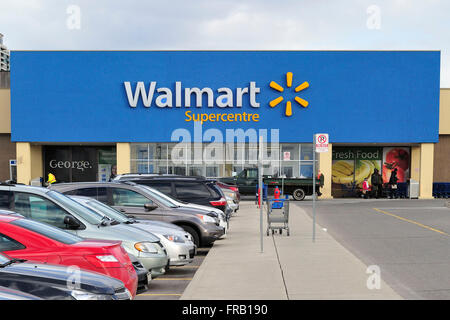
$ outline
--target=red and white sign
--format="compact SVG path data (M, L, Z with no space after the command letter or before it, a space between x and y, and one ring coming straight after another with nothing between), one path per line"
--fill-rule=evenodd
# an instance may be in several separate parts
M316 134L315 137L315 150L320 153L323 152L328 152L329 139L329 135L327 134Z
M290 158L291 154L290 152L284 152L283 155L283 160L291 160Z

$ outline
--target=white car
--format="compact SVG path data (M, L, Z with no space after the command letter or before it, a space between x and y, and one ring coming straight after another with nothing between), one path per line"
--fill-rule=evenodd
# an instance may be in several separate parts
M137 220L130 218L113 208L108 206L97 200L87 197L71 196L69 197L86 207L109 219L114 220L145 231L150 232L159 238L161 243L166 249L169 260L168 266L182 266L190 263L193 261L196 251L196 247L192 240L191 235L177 226L168 223L145 220Z

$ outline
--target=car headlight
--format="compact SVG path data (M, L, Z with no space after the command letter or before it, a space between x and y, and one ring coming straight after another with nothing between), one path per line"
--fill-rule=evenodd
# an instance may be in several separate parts
M214 218L207 215L197 214L196 216L200 218L201 219L203 223L216 223L216 220Z
M180 236L172 235L168 234L170 235L164 235L165 238L173 242L182 243L184 243L184 241Z
M158 253L158 245L150 242L139 242L134 245L135 249L141 252L148 253Z
M70 291L70 293L73 298L77 300L111 300L114 298L110 295L108 295L96 294L92 293L81 290L74 290Z

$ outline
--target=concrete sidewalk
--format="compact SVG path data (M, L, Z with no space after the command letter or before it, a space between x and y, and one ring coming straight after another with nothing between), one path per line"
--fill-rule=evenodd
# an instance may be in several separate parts
M367 266L348 251L318 225L316 229L316 242L312 243L312 221L305 211L295 205L291 205L290 216L291 236L287 237L285 233L267 237L265 233L266 224L264 215L264 252L260 254L259 221L259 210L252 201L241 202L239 213L230 220L230 230L227 238L216 242L180 299L208 300L215 299L259 300L312 299L402 299L382 280L380 289L369 290L366 285L369 276L366 272Z

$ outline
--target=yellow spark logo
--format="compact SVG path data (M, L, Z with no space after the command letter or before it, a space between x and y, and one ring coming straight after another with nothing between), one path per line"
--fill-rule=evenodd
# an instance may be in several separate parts
M293 73L288 71L286 74L286 84L288 88L292 87ZM269 102L269 106L273 108L283 101L284 98L281 96ZM274 81L271 81L269 85L272 88L280 92L284 92L284 88L278 84ZM310 104L305 100L297 96L294 99L299 105L305 108ZM287 101L286 104L285 115L289 117L292 115L292 110L291 101ZM309 83L305 81L301 84L295 88L295 92L299 92L309 87Z

